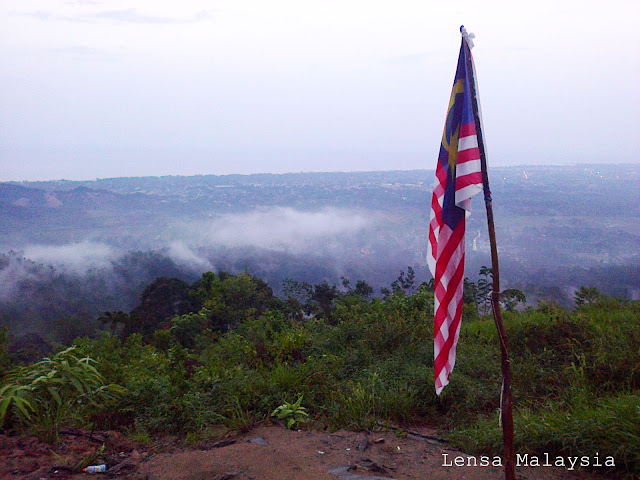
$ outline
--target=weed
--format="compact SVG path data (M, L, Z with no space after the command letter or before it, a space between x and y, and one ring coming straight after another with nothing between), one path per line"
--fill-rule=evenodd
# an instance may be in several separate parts
M271 415L276 417L281 420L286 420L286 426L289 430L294 428L299 424L308 422L308 414L305 407L300 406L304 396L299 396L296 402L293 403L285 402L274 410Z

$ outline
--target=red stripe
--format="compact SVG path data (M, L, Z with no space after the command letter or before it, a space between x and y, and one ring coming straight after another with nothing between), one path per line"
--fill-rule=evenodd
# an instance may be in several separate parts
M457 160L457 164L459 165L468 161L476 160L480 159L479 151L480 150L476 147L464 150L458 152Z
M438 180L439 184L443 189L445 188L448 177L448 172L439 162L438 165L436 169L436 179Z
M460 138L472 135L476 135L476 132L475 123L466 123L468 124L464 124L460 125L460 127L459 138Z
M470 185L482 185L482 177L481 172L473 172L473 173L456 178L456 190L459 190Z

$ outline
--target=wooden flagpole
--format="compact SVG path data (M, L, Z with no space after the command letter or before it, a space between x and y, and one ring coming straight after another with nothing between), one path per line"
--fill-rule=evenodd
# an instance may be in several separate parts
M498 252L495 234L494 220L485 151L475 79L475 73L471 57L469 45L466 41L468 69L473 77L471 85L476 127L482 172L485 205L487 214L488 230L490 243L493 279L493 290L491 294L492 310L499 338L501 352L502 374L501 417L503 433L504 448L503 453L505 480L516 480L515 467L514 428L511 389L511 382L510 363L508 351L508 344L500 308L500 290Z

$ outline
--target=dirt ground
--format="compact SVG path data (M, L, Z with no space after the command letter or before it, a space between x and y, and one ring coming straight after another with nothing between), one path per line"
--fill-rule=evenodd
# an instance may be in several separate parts
M382 480L388 479L405 480L493 480L504 478L502 467L455 467L455 457L464 457L464 463L468 461L465 454L449 449L446 444L435 439L438 435L433 430L416 428L398 435L398 430L367 432L290 431L278 425L262 425L244 434L229 436L220 441L188 448L168 444L142 447L114 432L96 433L90 441L88 432L68 431L63 435L63 441L53 452L51 447L32 438L0 436L0 478L33 480L48 479L75 480L93 478L119 478L137 480ZM604 476L597 476L587 472L576 473L563 468L541 467L517 468L518 478L524 480L603 480ZM78 463L96 453L103 443L104 448L95 459L106 462L107 472L99 474L78 473Z

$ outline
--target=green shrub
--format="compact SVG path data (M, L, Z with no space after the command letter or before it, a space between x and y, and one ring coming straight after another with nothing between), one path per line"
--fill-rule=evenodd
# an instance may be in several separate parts
M99 407L106 402L114 400L125 391L115 384L105 385L104 377L95 369L96 361L88 357L80 358L75 355L76 347L70 347L50 358L48 357L32 365L17 368L8 375L0 391L0 424L4 423L6 417L12 417L19 422L35 427L37 431L45 440L53 442L57 440L61 424L73 416L77 417L90 406Z

